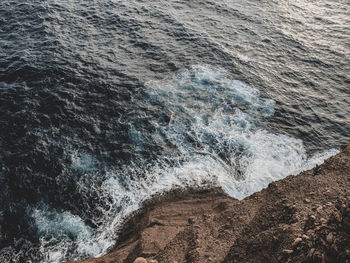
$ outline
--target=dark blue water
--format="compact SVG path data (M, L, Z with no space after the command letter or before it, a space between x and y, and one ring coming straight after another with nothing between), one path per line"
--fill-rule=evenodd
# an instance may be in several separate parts
M123 219L153 194L179 187L219 185L232 197L243 198L265 187L270 182L312 167L337 152L340 145L350 141L350 2L341 0L257 1L112 1L39 0L21 1L1 0L0 8L0 262L57 262L101 255L113 246Z

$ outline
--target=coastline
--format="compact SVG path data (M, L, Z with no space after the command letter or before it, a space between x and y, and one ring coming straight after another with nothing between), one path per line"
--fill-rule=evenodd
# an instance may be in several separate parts
M321 165L297 175L291 175L281 180L272 183L266 188L242 200L238 200L228 197L220 188L176 190L154 197L143 204L142 208L129 217L125 222L116 245L109 254L99 258L76 261L82 263L132 262L140 256L149 260L153 259L159 262L350 262L350 145L345 145L340 153L328 159Z

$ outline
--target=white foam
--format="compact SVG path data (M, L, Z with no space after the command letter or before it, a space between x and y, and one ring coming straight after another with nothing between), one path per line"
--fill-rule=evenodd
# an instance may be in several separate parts
M95 161L93 157L85 153L80 155L79 154L78 152L74 152L72 155L72 167L73 169L83 173L85 173L89 172L93 169L94 169L96 161Z
M60 262L66 255L69 249L73 247L76 251L77 254L88 256L92 256L98 252L94 249L95 245L91 241L94 234L93 229L85 224L81 218L67 211L63 212L58 212L54 210L50 209L45 206L43 206L33 209L32 214L31 214L35 221L38 231L41 236L41 250L43 253L45 262Z
M141 203L155 194L167 191L174 188L185 188L191 186L219 186L232 197L241 199L265 187L271 182L313 167L339 151L333 149L320 153L308 158L301 140L288 136L269 132L264 127L267 118L273 116L275 101L260 97L258 90L238 81L230 80L226 72L207 66L194 66L190 69L181 71L169 79L147 84L148 103L162 107L170 113L171 119L168 125L154 125L159 128L153 135L153 140L159 145L170 143L176 147L179 153L167 152L152 163L143 165L133 165L117 170L108 171L105 175L106 180L102 184L93 182L94 176L99 177L94 166L97 162L87 155L74 155L73 168L88 174L80 179L89 178L89 185L84 181L80 182L81 196L86 195L88 191L93 191L99 195L100 199L109 208L101 208L103 217L93 219L99 227L92 233L90 228L86 228L81 220L68 213L54 216L53 220L39 212L34 213L39 229L45 235L56 236L58 242L42 243L43 253L51 260L57 262L63 259L67 250L76 244L77 256L98 256L103 254L113 245L116 238L116 232L120 227L124 217L139 208ZM132 139L137 140L143 136L140 131L131 130ZM75 240L58 239L68 233L75 235ZM85 233L81 236L78 232L70 232L75 227ZM62 229L58 233L51 229Z

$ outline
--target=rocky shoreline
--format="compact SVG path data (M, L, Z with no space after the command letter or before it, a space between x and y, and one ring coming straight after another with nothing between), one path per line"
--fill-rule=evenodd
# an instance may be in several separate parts
M350 262L350 144L343 147L341 152L315 168L270 184L267 188L242 200L236 200L227 196L219 189L190 189L185 191L175 190L147 201L139 211L126 221L116 246L109 254L99 258L77 261L83 263L121 263L134 262L136 258L143 257L140 262L281 262Z

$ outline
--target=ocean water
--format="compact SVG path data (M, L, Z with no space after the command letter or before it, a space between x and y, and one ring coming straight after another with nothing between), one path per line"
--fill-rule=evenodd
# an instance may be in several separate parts
M153 195L173 189L197 186L219 186L232 197L241 199L265 187L271 182L313 167L338 152L341 145L350 142L350 2L338 0L258 1L146 1L102 0L91 1L35 0L21 1L1 0L0 8L0 262L55 262L93 257L107 253L115 243L123 220Z

